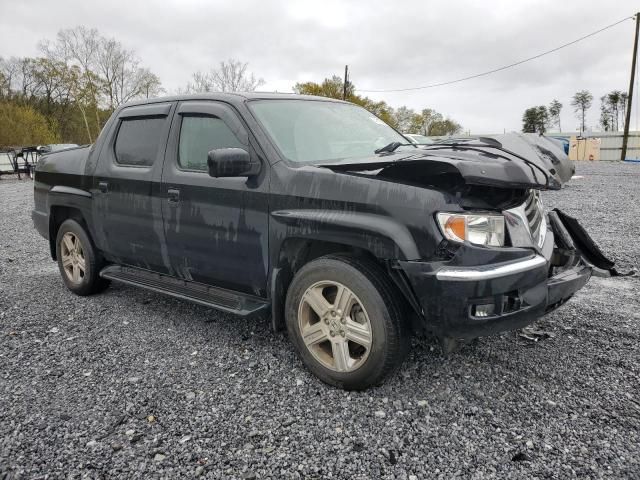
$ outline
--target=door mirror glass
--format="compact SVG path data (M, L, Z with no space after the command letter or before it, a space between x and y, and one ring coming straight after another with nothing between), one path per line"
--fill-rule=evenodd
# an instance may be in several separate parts
M252 176L258 174L260 170L260 163L252 161L250 154L245 150L241 148L220 148L209 151L207 161L209 175L216 178L223 177L239 177Z

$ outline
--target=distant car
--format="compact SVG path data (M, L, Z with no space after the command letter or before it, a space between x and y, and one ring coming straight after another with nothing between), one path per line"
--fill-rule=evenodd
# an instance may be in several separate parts
M78 144L47 144L49 145L44 145L38 146L38 151L40 154L63 150L73 148L75 148L79 146Z
M554 142L561 146L561 147L566 155L568 155L569 154L570 142L569 138L565 137L547 137L549 140Z
M433 144L434 142L433 140L426 136L418 134L404 134L404 135L411 143L416 145Z
M439 144L463 143L475 141L479 138L477 137L447 137L445 138L441 138L433 140L432 143Z

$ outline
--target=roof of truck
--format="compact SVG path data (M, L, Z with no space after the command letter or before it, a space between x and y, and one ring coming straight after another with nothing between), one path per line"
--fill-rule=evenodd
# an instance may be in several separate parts
M255 92L254 92L212 92L208 93L187 94L132 101L122 106L144 105L147 104L171 101L200 100L212 100L225 101L231 103L240 103L246 100L271 99L277 100L280 99L291 99L321 101L328 101L346 103L341 100L326 97L307 95L302 95L294 93Z

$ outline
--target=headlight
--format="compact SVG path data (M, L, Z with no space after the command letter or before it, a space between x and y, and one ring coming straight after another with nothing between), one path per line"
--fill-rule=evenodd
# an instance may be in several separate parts
M438 223L442 232L447 239L458 242L468 241L473 244L488 246L504 246L505 230L504 218L502 215L478 214L438 213L437 216Z

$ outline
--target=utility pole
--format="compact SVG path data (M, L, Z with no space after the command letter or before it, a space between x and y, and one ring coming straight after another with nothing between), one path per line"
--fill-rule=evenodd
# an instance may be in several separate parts
M343 95L342 99L345 100L346 100L347 96L348 78L348 65L345 65L344 79L343 88Z
M626 158L629 131L631 116L631 108L633 95L633 91L635 79L636 63L638 48L638 41L640 26L640 11L635 16L636 23L634 43L632 63L629 89L628 96L628 102L626 110L626 117L625 122L621 156L623 162Z

